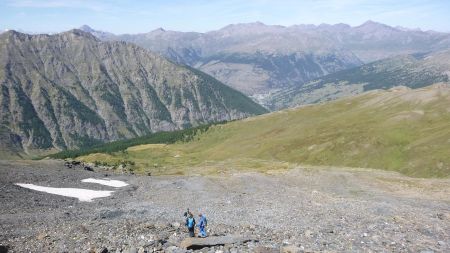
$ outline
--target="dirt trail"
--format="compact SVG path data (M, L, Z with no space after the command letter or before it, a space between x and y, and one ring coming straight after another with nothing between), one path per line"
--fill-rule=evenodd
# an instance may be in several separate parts
M227 252L253 252L261 249L279 251L280 247L289 245L305 251L364 251L419 252L429 250L436 252L450 252L450 179L413 179L389 172L359 169L331 168L302 168L269 174L251 173L239 173L216 176L161 176L157 177L108 174L104 172L88 172L79 168L67 170L60 161L18 162L0 161L0 245L9 246L9 252L85 252L106 247L113 252L135 248L148 251L159 250L182 250L177 247L186 234L182 225L182 212L188 207L197 212L202 211L208 216L210 235L240 234L257 237L259 241L236 245L218 246L207 250L214 252L220 250ZM76 199L43 193L19 187L14 183L31 183L44 186L85 188L95 190L114 190L112 197L97 199L92 202L80 202ZM83 183L82 179L104 177L126 181L130 185L116 189L103 185Z

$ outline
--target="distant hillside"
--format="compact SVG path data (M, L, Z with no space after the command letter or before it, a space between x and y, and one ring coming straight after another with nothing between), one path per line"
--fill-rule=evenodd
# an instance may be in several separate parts
M367 91L377 89L388 89L398 85L414 88L424 87L435 83L449 80L450 70L450 50L427 54L421 54L400 56L378 61L351 69L342 71L325 76L305 84L281 90L273 93L271 96L261 100L261 104L273 110L301 105L328 101L361 93Z
M181 129L206 123L239 119L267 111L241 93L230 88L208 75L197 70L175 64L164 58L132 44L121 42L102 42L90 34L77 29L63 33L54 35L30 35L9 31L0 35L0 123L1 149L15 153L20 152L31 154L33 150L74 148L94 145L99 143L145 135L154 132Z
M329 25L325 24L317 25L295 25L287 27L276 25L266 25L260 22L229 25L221 29L204 33L168 31L161 28L147 33L116 35L109 33L98 31L86 26L81 28L104 40L114 40L131 42L161 54L174 61L194 67L212 75L224 83L249 95L258 97L269 97L272 92L289 87L297 86L326 75L362 65L362 64L400 55L433 52L450 48L450 34L431 31L424 31L398 28L371 21L367 21L359 26L351 26L344 24Z
M272 170L279 168L287 168L294 164L359 167L398 171L411 176L422 177L450 177L450 84L437 84L429 87L412 90L405 87L367 92L361 95L327 103L286 110L211 127L204 133L187 143L164 145L142 145L128 148L125 152L109 154L92 154L78 158L87 161L113 164L125 160L134 162L135 169L160 173L181 173L194 169L198 171L241 169Z

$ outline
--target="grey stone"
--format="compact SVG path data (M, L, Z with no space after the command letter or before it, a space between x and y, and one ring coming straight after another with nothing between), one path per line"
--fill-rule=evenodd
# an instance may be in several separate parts
M180 244L180 247L186 249L202 249L200 248L215 246L233 244L239 244L251 241L257 241L257 239L246 237L228 235L230 236L223 236L200 238L187 238L183 240Z
M103 247L99 249L95 252L100 253L108 253L109 252L107 248L105 247Z
M299 253L304 251L300 248L292 245L288 246L286 246L282 247L281 252L282 253Z
M130 247L126 249L122 252L127 253L138 253L138 252L137 248L133 247Z

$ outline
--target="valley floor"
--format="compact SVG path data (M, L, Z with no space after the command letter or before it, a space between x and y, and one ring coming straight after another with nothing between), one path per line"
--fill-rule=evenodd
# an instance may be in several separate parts
M280 246L293 245L307 252L315 251L362 252L450 252L450 179L416 179L385 171L342 168L301 168L264 174L252 172L205 176L150 176L116 175L106 172L88 172L79 167L70 169L65 168L62 161L20 161L14 162L0 161L0 245L10 248L8 252L86 252L104 247L113 252L127 251L133 248L147 251L170 249L174 252L183 252L175 247L187 234L183 226L183 213L187 207L197 213L201 211L207 215L210 235L239 234L257 238L257 242L223 246L201 250L205 252L220 250L224 252L279 252ZM92 202L81 202L77 199L48 194L19 187L14 183L31 183L42 186L61 187L76 187L97 190L115 190L111 197L96 199ZM128 186L116 189L103 185L83 183L81 179L106 177L127 182Z

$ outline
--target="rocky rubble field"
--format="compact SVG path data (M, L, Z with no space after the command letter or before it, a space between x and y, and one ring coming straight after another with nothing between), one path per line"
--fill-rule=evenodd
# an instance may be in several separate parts
M118 175L96 169L88 172L78 165L68 169L63 161L15 162L0 161L0 252L229 252L423 252L450 252L450 179L411 179L395 173L360 169L332 168L300 168L288 171L264 174L256 173L234 173L212 176L156 176ZM208 219L208 230L212 244L206 247L183 248L181 243L187 236L187 231L183 224L183 212L189 207L195 213L204 212ZM77 199L39 192L17 186L15 183L31 183L42 186L82 188L96 190L114 190L113 196L95 199L91 202L81 202ZM106 178L128 182L128 186L121 188L113 188L103 185L81 182L82 178ZM247 239L234 241L221 245L213 245L216 237L222 236Z

